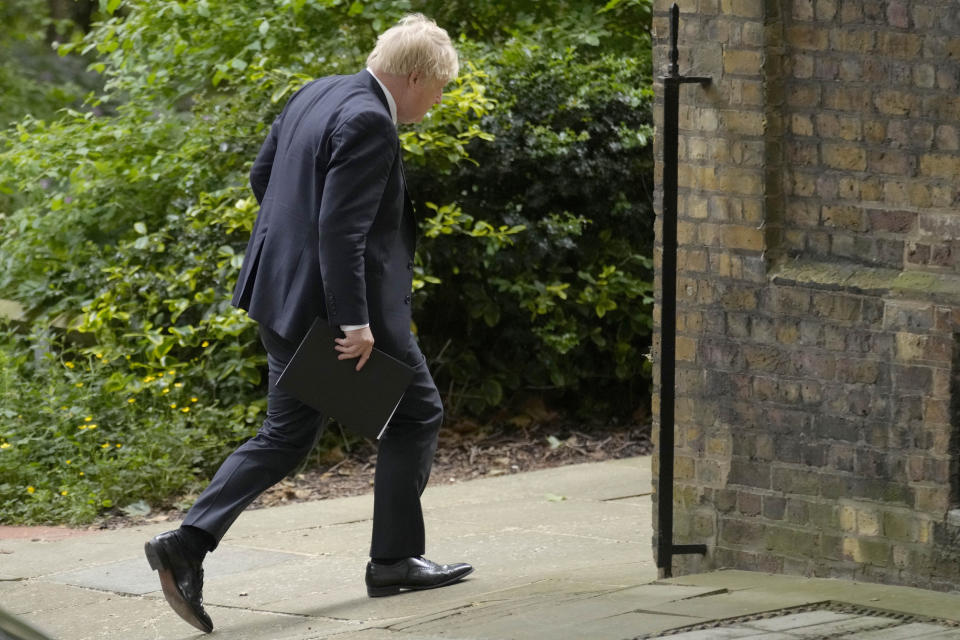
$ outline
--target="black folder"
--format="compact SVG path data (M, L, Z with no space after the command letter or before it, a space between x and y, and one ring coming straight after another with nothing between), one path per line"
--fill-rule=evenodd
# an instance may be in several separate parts
M334 339L344 337L339 329L318 318L314 322L276 383L278 387L319 412L325 417L333 418L350 431L372 439L380 439L414 374L414 368L375 348L362 369L356 372L357 359L340 360Z

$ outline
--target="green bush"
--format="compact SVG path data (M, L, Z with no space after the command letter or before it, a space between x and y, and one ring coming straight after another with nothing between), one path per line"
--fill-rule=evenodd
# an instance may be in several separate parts
M359 69L377 33L409 9L429 8L430 2L274 0L113 0L101 4L107 16L85 39L62 46L65 57L85 53L106 84L103 94L53 120L26 116L0 140L0 296L24 302L31 331L4 329L0 337L0 498L0 517L11 522L88 521L104 508L168 501L201 485L230 449L257 429L264 400L262 350L252 321L228 303L257 208L246 181L248 169L268 126L290 93L310 77ZM559 398L578 398L582 408L624 414L644 402L643 355L649 335L649 195L642 190L650 170L648 53L603 53L590 37L624 40L611 15L634 14L643 2L611 2L601 14L580 4L589 38L570 25L499 32L496 45L461 40L464 72L424 124L401 132L424 234L416 267L421 338L452 410L482 417L522 394L552 389Z
M482 127L494 136L493 142L476 141L467 148L474 163L463 163L441 179L422 169L409 172L418 193L441 200L446 194L459 193L458 205L495 226L525 231L511 237L515 242L505 250L460 238L429 237L422 252L426 270L439 280L421 299L420 332L429 354L444 353L435 372L441 387L449 390L448 404L474 412L522 401L528 394L547 394L585 415L625 418L646 402L647 352L651 327L652 159L648 142L652 134L649 58L597 53L573 47L558 51L543 46L538 35L516 36L492 50L480 47L469 52L488 75L488 90L499 106L483 118Z
M173 496L197 489L212 460L219 460L250 432L262 416L264 401L257 400L225 410L219 405L212 384L195 386L172 369L143 376L133 376L125 359L110 361L95 349L84 355L74 352L74 360L65 360L55 354L72 352L54 332L43 331L27 336L6 330L0 334L0 500L2 521L25 523L61 522L87 523L105 509L129 507L140 502L165 503Z

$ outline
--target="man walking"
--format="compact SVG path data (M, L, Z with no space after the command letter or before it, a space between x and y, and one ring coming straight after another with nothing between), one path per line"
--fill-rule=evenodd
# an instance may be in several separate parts
M372 543L365 578L369 596L387 596L403 590L441 587L457 582L473 570L469 564L439 565L423 558L425 538L420 498L429 476L443 414L441 399L411 330L411 296L416 223L406 188L396 124L418 122L441 99L443 87L458 75L458 57L445 30L420 14L410 15L380 35L365 70L353 75L322 78L307 84L292 97L274 123L251 169L251 185L260 206L232 302L258 321L261 339L269 357L268 413L260 431L228 457L177 530L157 535L144 549L151 567L159 572L165 598L183 619L206 633L214 628L202 605L203 557L215 548L235 519L259 494L286 476L310 452L326 419L274 385L316 316L343 330L345 337L336 340L341 359L357 359L357 370L364 366L374 345L415 368L415 375L379 444L375 477Z

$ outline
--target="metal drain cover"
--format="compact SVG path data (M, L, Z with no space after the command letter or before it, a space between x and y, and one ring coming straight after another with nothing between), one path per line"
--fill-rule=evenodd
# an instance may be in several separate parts
M669 637L673 640L722 640L743 638L755 640L960 640L960 627L954 622L830 601L720 620L679 628L656 634L640 636L637 640Z

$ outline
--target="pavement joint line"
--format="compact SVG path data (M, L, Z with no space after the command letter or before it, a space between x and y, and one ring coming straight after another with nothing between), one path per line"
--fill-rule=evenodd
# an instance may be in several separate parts
M616 614L617 615L623 615L623 613L631 613L653 615L699 620L703 621L708 619L701 616L676 612L662 611L654 609L636 609Z
M287 529L281 529L276 532L280 534L285 533L291 533L301 531L319 530L327 528L331 528L362 523L371 522L372 518L369 517L360 519L341 522L305 526L301 527L295 527ZM257 537L261 535L260 533L252 533L248 534L231 535L230 539L242 539L252 537Z
M718 588L718 589L700 594L696 594L688 596L683 597L673 601L674 602L697 599L697 598L710 597L718 595L725 595L731 593L730 589L724 588Z
M644 497L653 495L653 492L647 492L636 494L602 499L598 502L613 502L635 498Z
M506 529L495 532L498 533L505 531L512 533L528 533L542 536L547 535L553 535L580 539L610 542L636 544L643 544L647 541L624 540L620 538L614 538L595 536L557 531L545 531L538 529L532 529L523 527L511 526ZM462 524L466 525L475 524L476 521L452 520L444 518L435 520L450 524ZM459 537L465 537L472 534L465 534Z
M259 551L276 553L313 558L326 557L333 555L329 552L319 553L310 553L299 551L286 550L280 551L273 547L268 547L256 546L248 544L239 544L236 542L225 542L222 546L242 550Z

